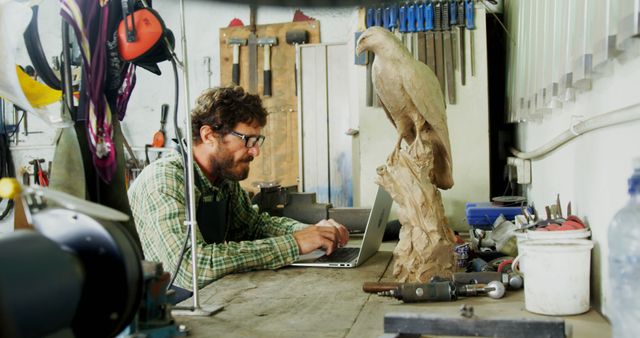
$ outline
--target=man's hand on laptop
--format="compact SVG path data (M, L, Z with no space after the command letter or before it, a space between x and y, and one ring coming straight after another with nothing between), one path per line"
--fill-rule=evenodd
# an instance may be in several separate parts
M336 222L332 219L323 220L316 224L299 231L294 232L293 235L299 247L300 254L306 254L321 248L325 250L327 255L330 255L336 248L345 246L347 244L349 237L349 232L344 226Z

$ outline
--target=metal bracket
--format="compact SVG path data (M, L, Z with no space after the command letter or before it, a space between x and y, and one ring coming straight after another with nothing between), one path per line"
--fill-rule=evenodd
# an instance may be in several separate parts
M479 318L474 315L467 317L444 317L439 315L420 313L389 313L384 315L384 335L380 336L385 338L398 337L418 337L422 335L469 336L524 338L540 337L561 338L571 338L570 325L565 324L564 319L556 318L543 319L537 318ZM469 315L469 308L467 307L465 313Z

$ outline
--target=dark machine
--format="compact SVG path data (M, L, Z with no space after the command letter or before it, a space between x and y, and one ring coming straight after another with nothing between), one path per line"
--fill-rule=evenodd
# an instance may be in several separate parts
M28 230L18 230L0 239L0 337L41 337L54 335L58 337L112 337L118 334L152 337L171 337L185 334L185 329L176 325L170 313L169 298L166 289L170 275L163 271L161 263L142 262L142 256L135 242L119 222L127 216L106 207L81 200L66 194L41 188L30 188L22 193L27 219L36 231ZM6 187L6 182L0 182L0 186Z

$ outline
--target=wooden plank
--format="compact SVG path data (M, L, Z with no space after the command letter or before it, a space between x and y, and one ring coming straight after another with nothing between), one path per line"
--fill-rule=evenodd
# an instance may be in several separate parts
M240 184L247 190L256 192L255 182L275 181L284 186L297 186L298 168L298 128L297 99L295 93L294 69L295 59L295 47L286 43L286 32L292 30L306 30L309 34L309 43L318 43L320 39L320 23L316 21L304 21L287 23L263 25L256 25L256 32L257 38L266 37L277 37L279 43L271 48L272 87L273 94L270 98L262 96L263 90L263 49L259 46L257 67L258 85L257 91L262 97L265 108L270 113L266 127L262 132L267 138L261 150L261 155L256 158L252 164L249 177ZM221 85L231 85L232 54L232 47L226 44L227 38L247 38L250 32L248 26L242 27L229 27L220 29L220 71ZM243 45L240 49L240 85L247 89L250 71L248 67L248 47Z
M288 267L273 271L268 270L229 275L201 290L201 304L224 304L224 310L210 317L203 318L187 317L175 317L178 323L187 325L190 331L190 337L211 337L213 333L230 337L343 337L349 332L361 309L372 295L365 293L360 289L364 281L377 281L384 272L391 258L391 252L380 251L358 268L348 269Z

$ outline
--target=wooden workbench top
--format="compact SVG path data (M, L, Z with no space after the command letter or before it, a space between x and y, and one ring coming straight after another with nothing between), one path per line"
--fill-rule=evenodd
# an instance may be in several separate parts
M392 244L384 243L380 251L362 266L354 269L288 267L273 271L269 270L248 272L229 275L202 289L199 294L201 305L223 305L224 309L210 317L176 316L177 323L188 326L191 337L347 337L351 338L380 337L383 333L383 314L393 312L436 313L445 316L458 316L461 304L473 305L477 317L522 318L550 318L529 313L524 308L524 291L508 292L504 299L496 300L485 297L473 297L461 299L455 302L405 304L392 298L386 298L362 292L362 283L368 281L391 281ZM573 337L590 337L605 338L611 336L610 326L600 314L593 310L583 315L563 317L572 328ZM191 305L190 299L180 305Z

